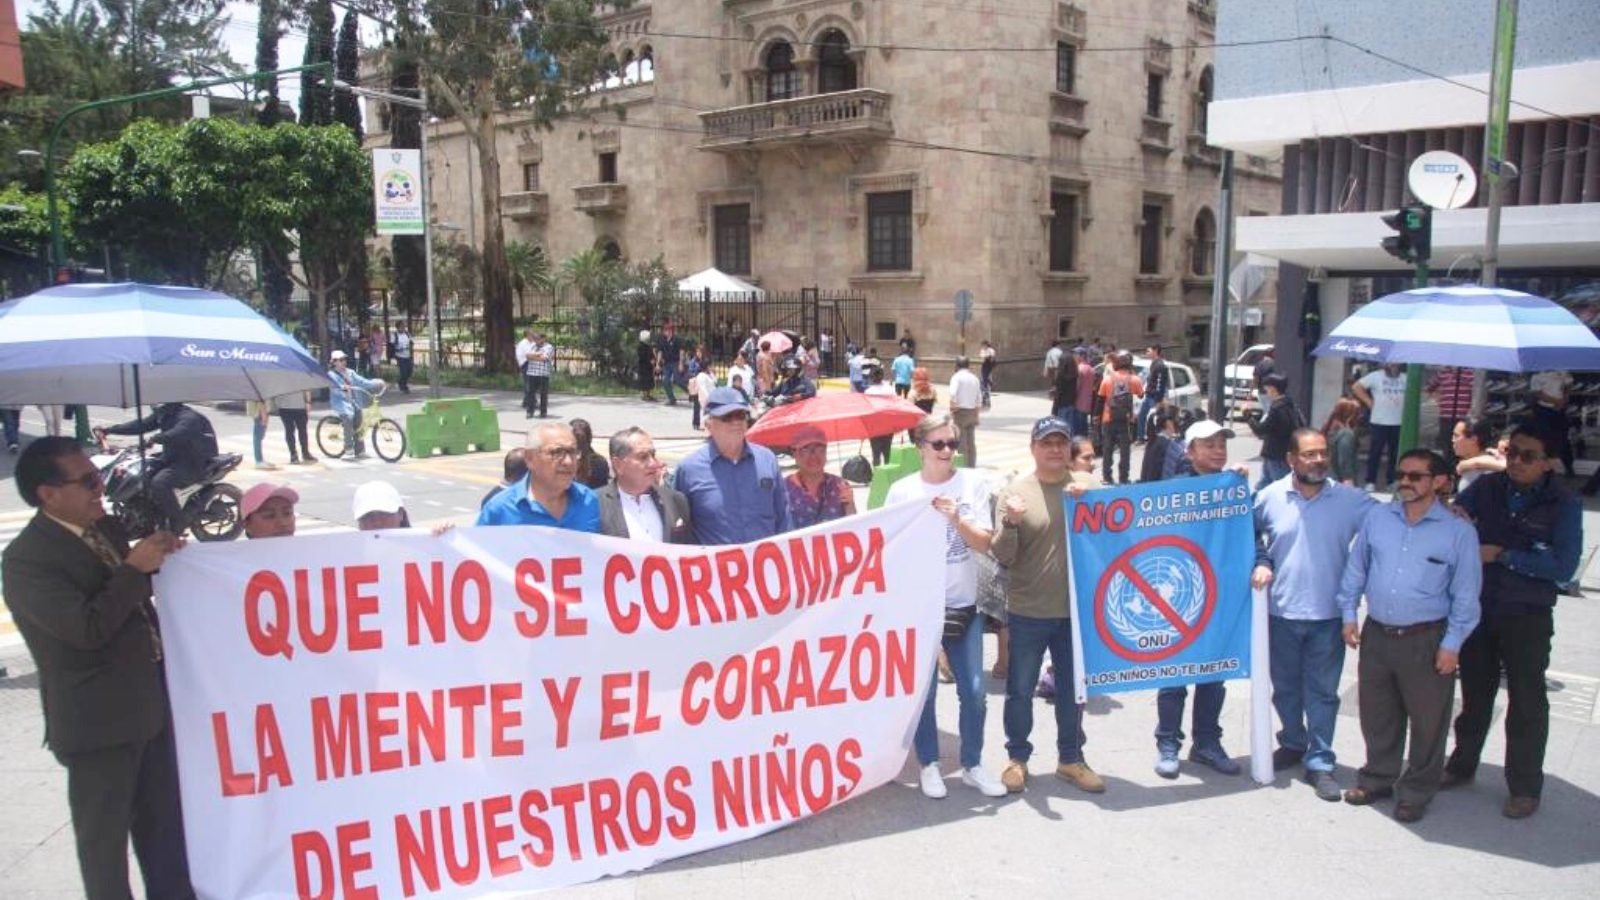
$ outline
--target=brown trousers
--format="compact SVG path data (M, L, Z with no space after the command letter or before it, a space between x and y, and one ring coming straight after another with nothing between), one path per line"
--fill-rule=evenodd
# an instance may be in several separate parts
M1367 762L1358 772L1358 784L1369 791L1393 787L1398 801L1425 806L1439 789L1455 690L1455 676L1440 676L1435 669L1435 656L1444 632L1444 624L1422 627L1396 636L1368 618L1362 629L1358 665L1358 702L1361 726L1367 749ZM1410 732L1409 751L1407 755L1407 728Z

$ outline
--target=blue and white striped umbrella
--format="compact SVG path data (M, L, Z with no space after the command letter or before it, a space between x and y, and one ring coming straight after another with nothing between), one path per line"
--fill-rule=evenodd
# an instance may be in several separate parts
M1376 363L1391 362L1477 368L1514 373L1552 370L1600 371L1600 340L1571 312L1551 300L1517 291L1468 285L1420 288L1384 296L1363 306L1333 329L1315 348L1314 355L1343 356Z
M262 399L328 385L326 370L302 345L242 302L219 293L191 288L129 284L63 284L0 305L0 405L81 404L125 407L184 401Z

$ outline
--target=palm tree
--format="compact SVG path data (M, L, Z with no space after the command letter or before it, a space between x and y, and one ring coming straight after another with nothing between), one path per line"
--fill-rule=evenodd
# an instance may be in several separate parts
M514 291L517 297L518 318L525 316L524 295L527 288L547 292L553 288L554 276L548 259L541 246L527 241L513 240L506 245L506 254Z
M599 249L592 248L577 253L563 262L562 281L577 290L586 303L591 305L604 296L617 271L617 263L609 258Z

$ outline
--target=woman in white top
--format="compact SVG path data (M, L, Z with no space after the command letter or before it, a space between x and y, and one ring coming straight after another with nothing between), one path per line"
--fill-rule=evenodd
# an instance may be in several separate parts
M974 473L953 467L960 434L948 416L925 418L911 433L922 458L920 474L899 479L888 492L888 504L913 501L927 503L946 520L945 621L942 644L955 677L959 706L960 764L962 782L989 797L1003 797L1007 791L996 776L980 767L986 706L981 648L986 618L976 608L978 581L976 554L987 553L993 536L989 526L987 491ZM929 798L944 798L947 792L938 761L938 734L935 708L938 679L930 678L929 692L913 740L920 767L920 789Z

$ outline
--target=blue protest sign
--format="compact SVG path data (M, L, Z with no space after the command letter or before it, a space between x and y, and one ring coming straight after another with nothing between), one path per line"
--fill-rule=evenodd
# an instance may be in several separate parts
M1249 488L1243 475L1229 473L1092 491L1065 501L1075 625L1081 641L1080 661L1088 694L1100 694L1247 677L1249 673L1251 608L1250 571L1254 561L1254 536Z

